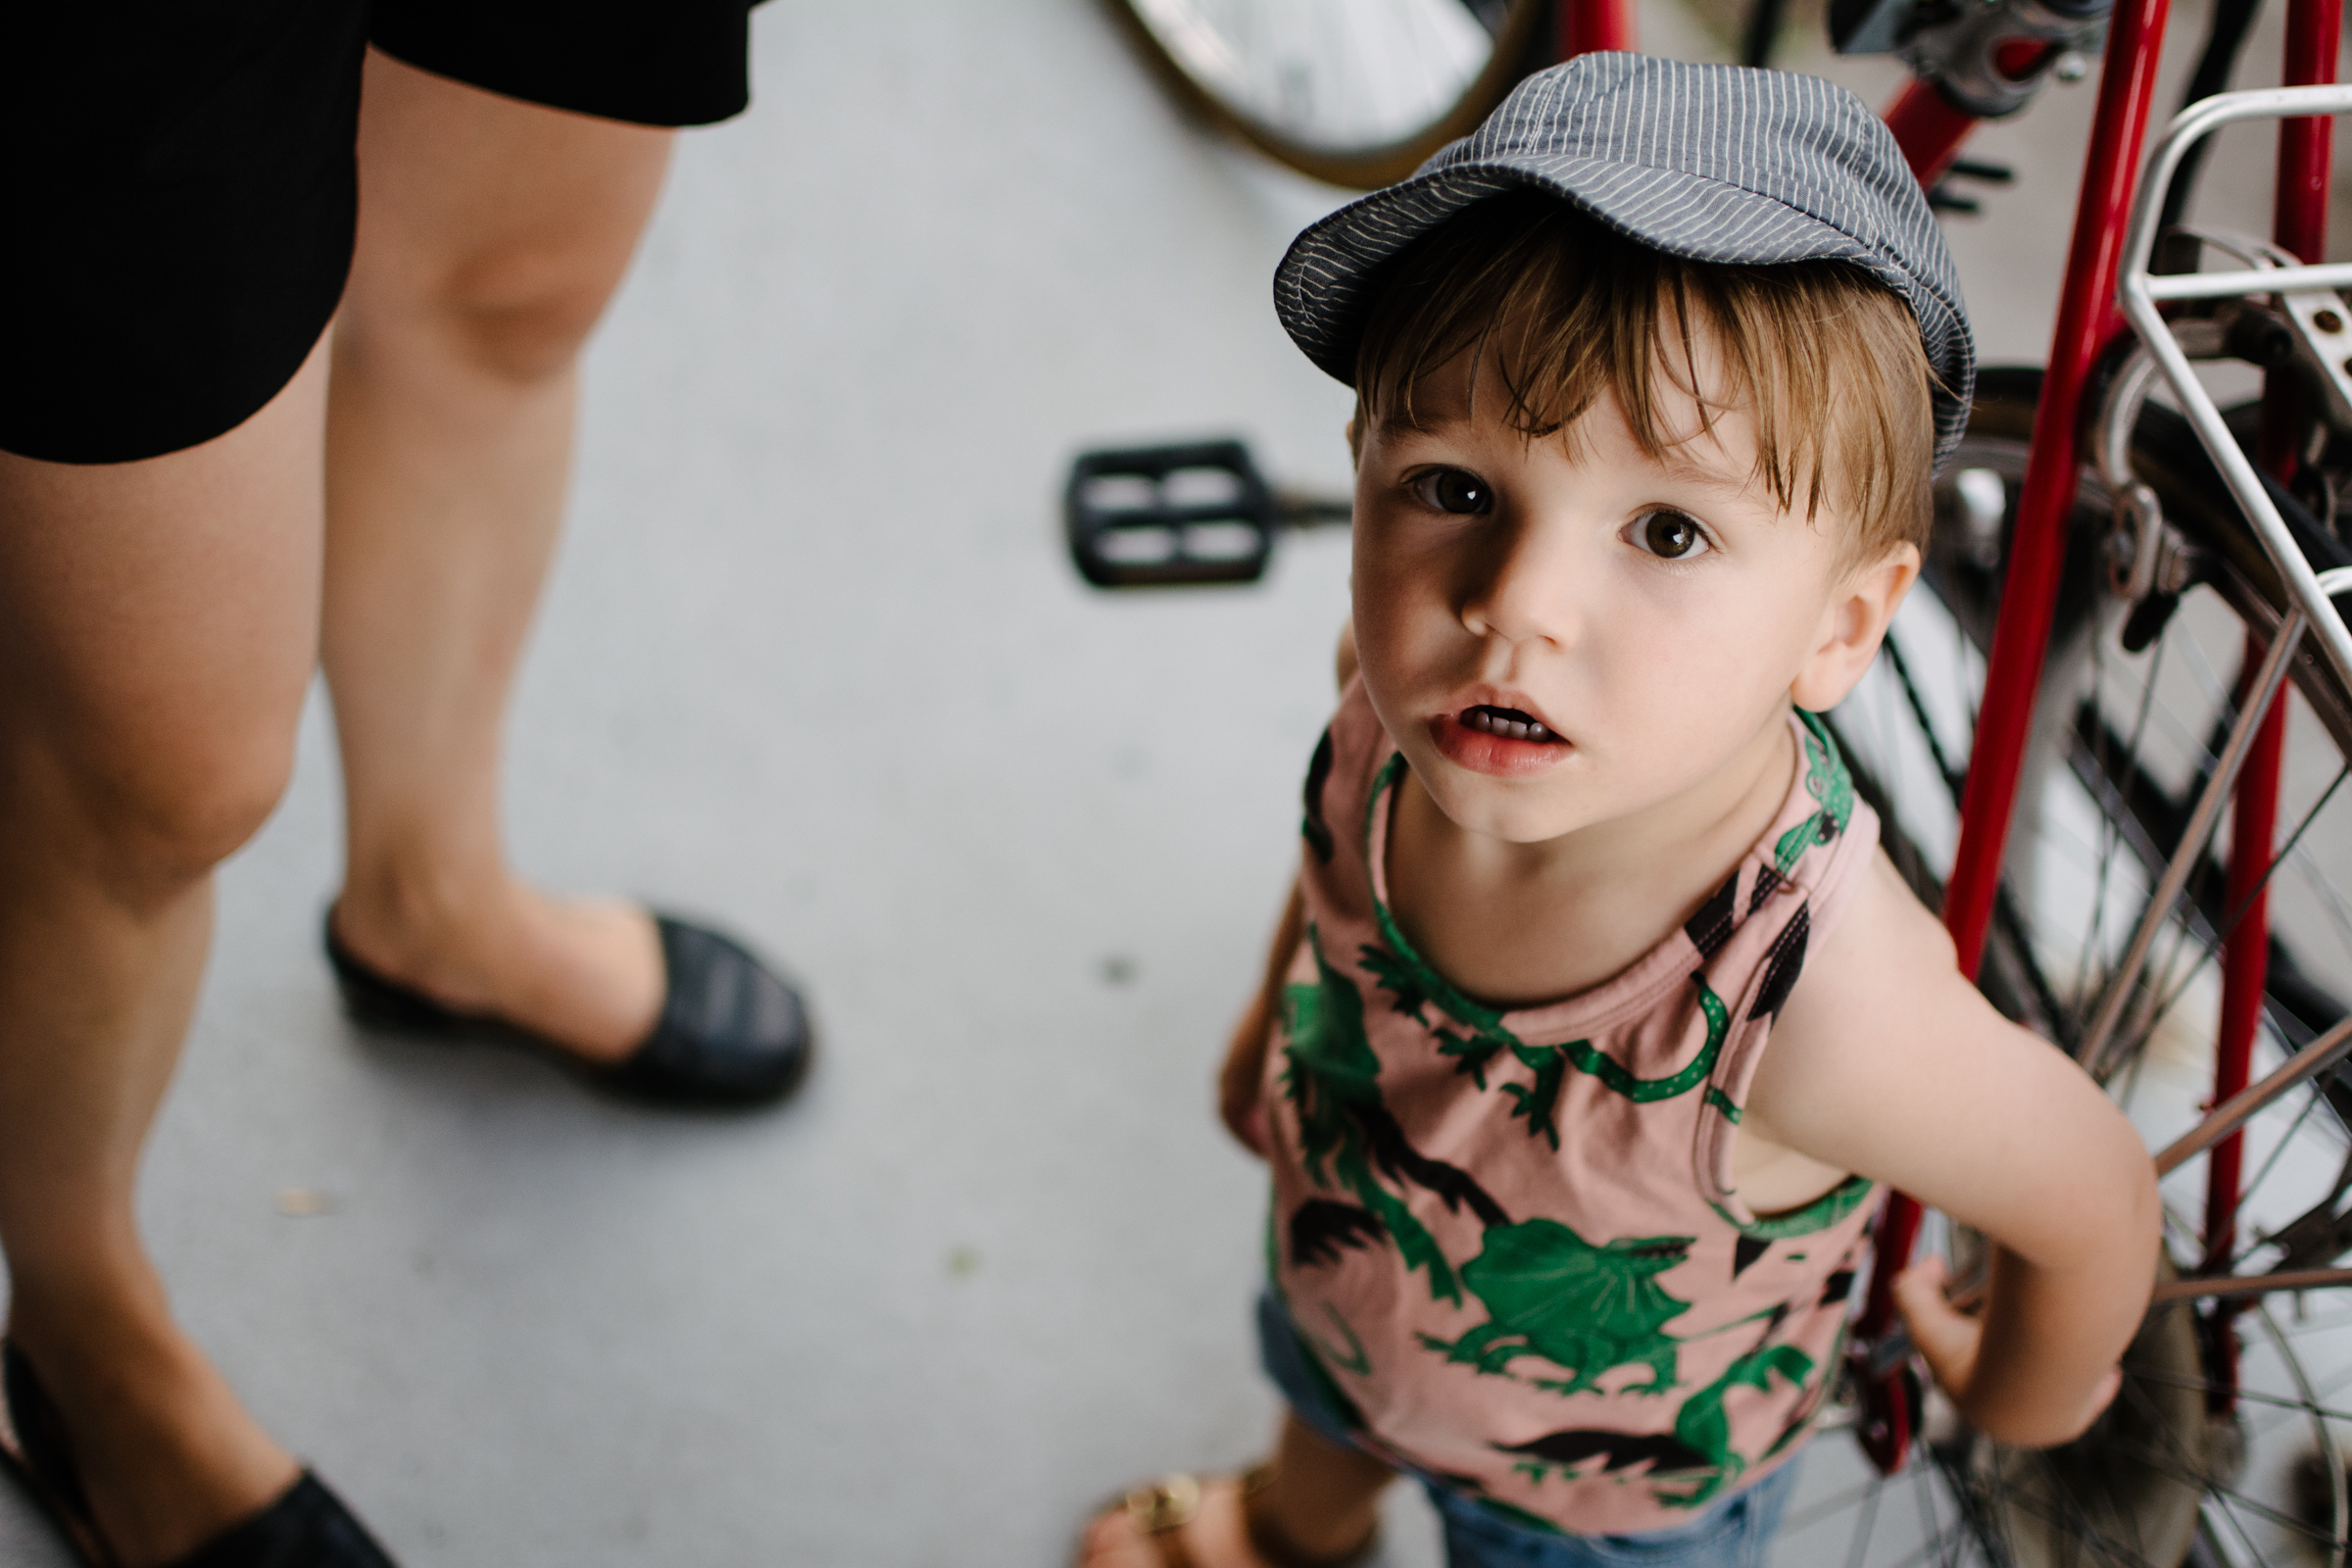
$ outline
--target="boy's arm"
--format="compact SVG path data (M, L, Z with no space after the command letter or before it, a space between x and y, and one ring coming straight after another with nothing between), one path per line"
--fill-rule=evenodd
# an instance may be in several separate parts
M1932 1265L1907 1275L1899 1300L1922 1354L1972 1424L2005 1443L2043 1446L2077 1437L2114 1393L2113 1369L2146 1311L2162 1223L2151 1159L2137 1132L2089 1078L2056 1048L2002 1018L1957 971L1951 942L1882 857L1788 999L1751 1089L1749 1131L1828 1165L1884 1180L1985 1234L1994 1244L1989 1296L1982 1319L1961 1318L1941 1298L1941 1273Z
M1280 1000L1285 978L1304 929L1303 896L1295 880L1268 954L1262 983L1234 1029L1219 1076L1219 1111L1226 1126L1243 1145L1263 1158L1267 1152L1262 1097L1262 1076L1273 1026L1280 1013Z
M1280 1015L1282 987L1304 929L1303 896L1296 880L1267 956L1262 982L1234 1030L1219 1076L1219 1115L1238 1140L1262 1158L1267 1152L1262 1103L1262 1072L1274 1022ZM1335 655L1336 683L1344 691L1357 669L1351 617L1344 626Z

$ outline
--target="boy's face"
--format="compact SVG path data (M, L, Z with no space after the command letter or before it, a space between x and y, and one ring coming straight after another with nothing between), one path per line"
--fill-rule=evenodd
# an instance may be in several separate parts
M1690 433L1658 462L1641 451L1615 399L1606 397L1578 419L1573 441L1527 438L1501 418L1509 397L1490 360L1473 398L1467 353L1415 387L1418 428L1373 421L1358 460L1352 608L1361 667L1374 708L1436 805L1463 830L1526 844L1658 810L1704 809L1744 759L1776 757L1788 700L1827 708L1858 677L1884 621L1853 601L1853 583L1887 564L1848 571L1838 558L1846 524L1825 501L1815 521L1787 513L1753 480L1753 422L1742 410L1718 414L1713 435L1699 435L1698 409L1689 396L1661 387L1667 429ZM1907 546L1885 613L1911 578ZM1702 386L1711 379L1703 342L1697 360ZM1870 650L1838 649L1865 633Z

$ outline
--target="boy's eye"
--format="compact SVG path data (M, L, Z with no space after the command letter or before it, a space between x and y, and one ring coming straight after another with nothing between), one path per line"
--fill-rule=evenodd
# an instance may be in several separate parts
M1692 559L1711 548L1703 531L1693 519L1678 513L1660 511L1646 514L1635 520L1631 537L1636 547L1661 559L1679 561Z
M1413 481L1412 488L1422 503L1442 512L1454 514L1483 514L1492 511L1492 494L1488 485L1475 475L1459 469L1446 468L1422 475Z

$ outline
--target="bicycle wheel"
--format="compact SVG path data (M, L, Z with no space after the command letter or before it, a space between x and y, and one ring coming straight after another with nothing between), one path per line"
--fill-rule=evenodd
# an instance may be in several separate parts
M1520 77L1544 61L1549 7L1539 0L1113 0L1131 35L1172 91L1217 125L1302 173L1336 184L1368 190L1403 178L1440 147L1472 129Z
M2179 536L2190 579L2176 600L2143 609L2122 598L2102 552L2112 499L2092 473L2082 478L2052 640L1983 981L1995 1005L2072 1050L2114 988L2117 965L2167 865L2181 857L2191 871L2100 1066L2109 1090L2158 1147L2195 1122L2212 1085L2219 946L2230 927L2218 846L2184 844L2183 827L2236 711L2250 630L2264 641L2279 620L2278 585L2180 415L2150 406L2134 427L2132 464ZM2342 1455L2352 1437L2352 1292L2180 1298L2153 1309L2126 1358L2126 1385L2108 1413L2078 1443L2043 1452L2003 1447L1938 1415L1906 1470L1882 1481L1850 1444L1821 1444L1784 1528L1779 1562L1883 1568L1919 1563L2180 1568L2180 1564L2342 1563L2347 1523ZM1957 838L1959 786L2039 387L2038 371L1989 369L1981 376L1968 435L1942 482L1924 586L1901 612L1881 664L1832 716L1899 868L1933 902ZM2342 1020L2352 962L2352 702L2322 663L2294 660L2286 781L2271 878L2272 964L2256 1071ZM2249 1119L2232 1275L2328 1266L2352 1248L2352 1084L2330 1072ZM2182 1272L2202 1261L2205 1195L2201 1160L2165 1180L2168 1254ZM2340 545L2315 527L2315 565L2336 565Z

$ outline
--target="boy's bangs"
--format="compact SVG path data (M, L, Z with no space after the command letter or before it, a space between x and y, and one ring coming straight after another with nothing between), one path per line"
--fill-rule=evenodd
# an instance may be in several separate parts
M1934 432L1931 373L1908 309L1886 289L1838 262L1740 268L1686 262L1623 238L1553 197L1531 192L1493 198L1469 209L1401 255L1360 343L1357 381L1360 416L1418 426L1414 392L1429 375L1466 354L1476 373L1492 366L1506 391L1502 417L1531 438L1575 438L1575 422L1606 393L1615 397L1641 449L1659 461L1685 442L1711 437L1723 413L1745 408L1756 429L1755 476L1782 509L1816 516L1825 500L1846 515L1848 560L1874 560L1905 539L1924 547L1930 518ZM1695 429L1678 412L1696 405Z

